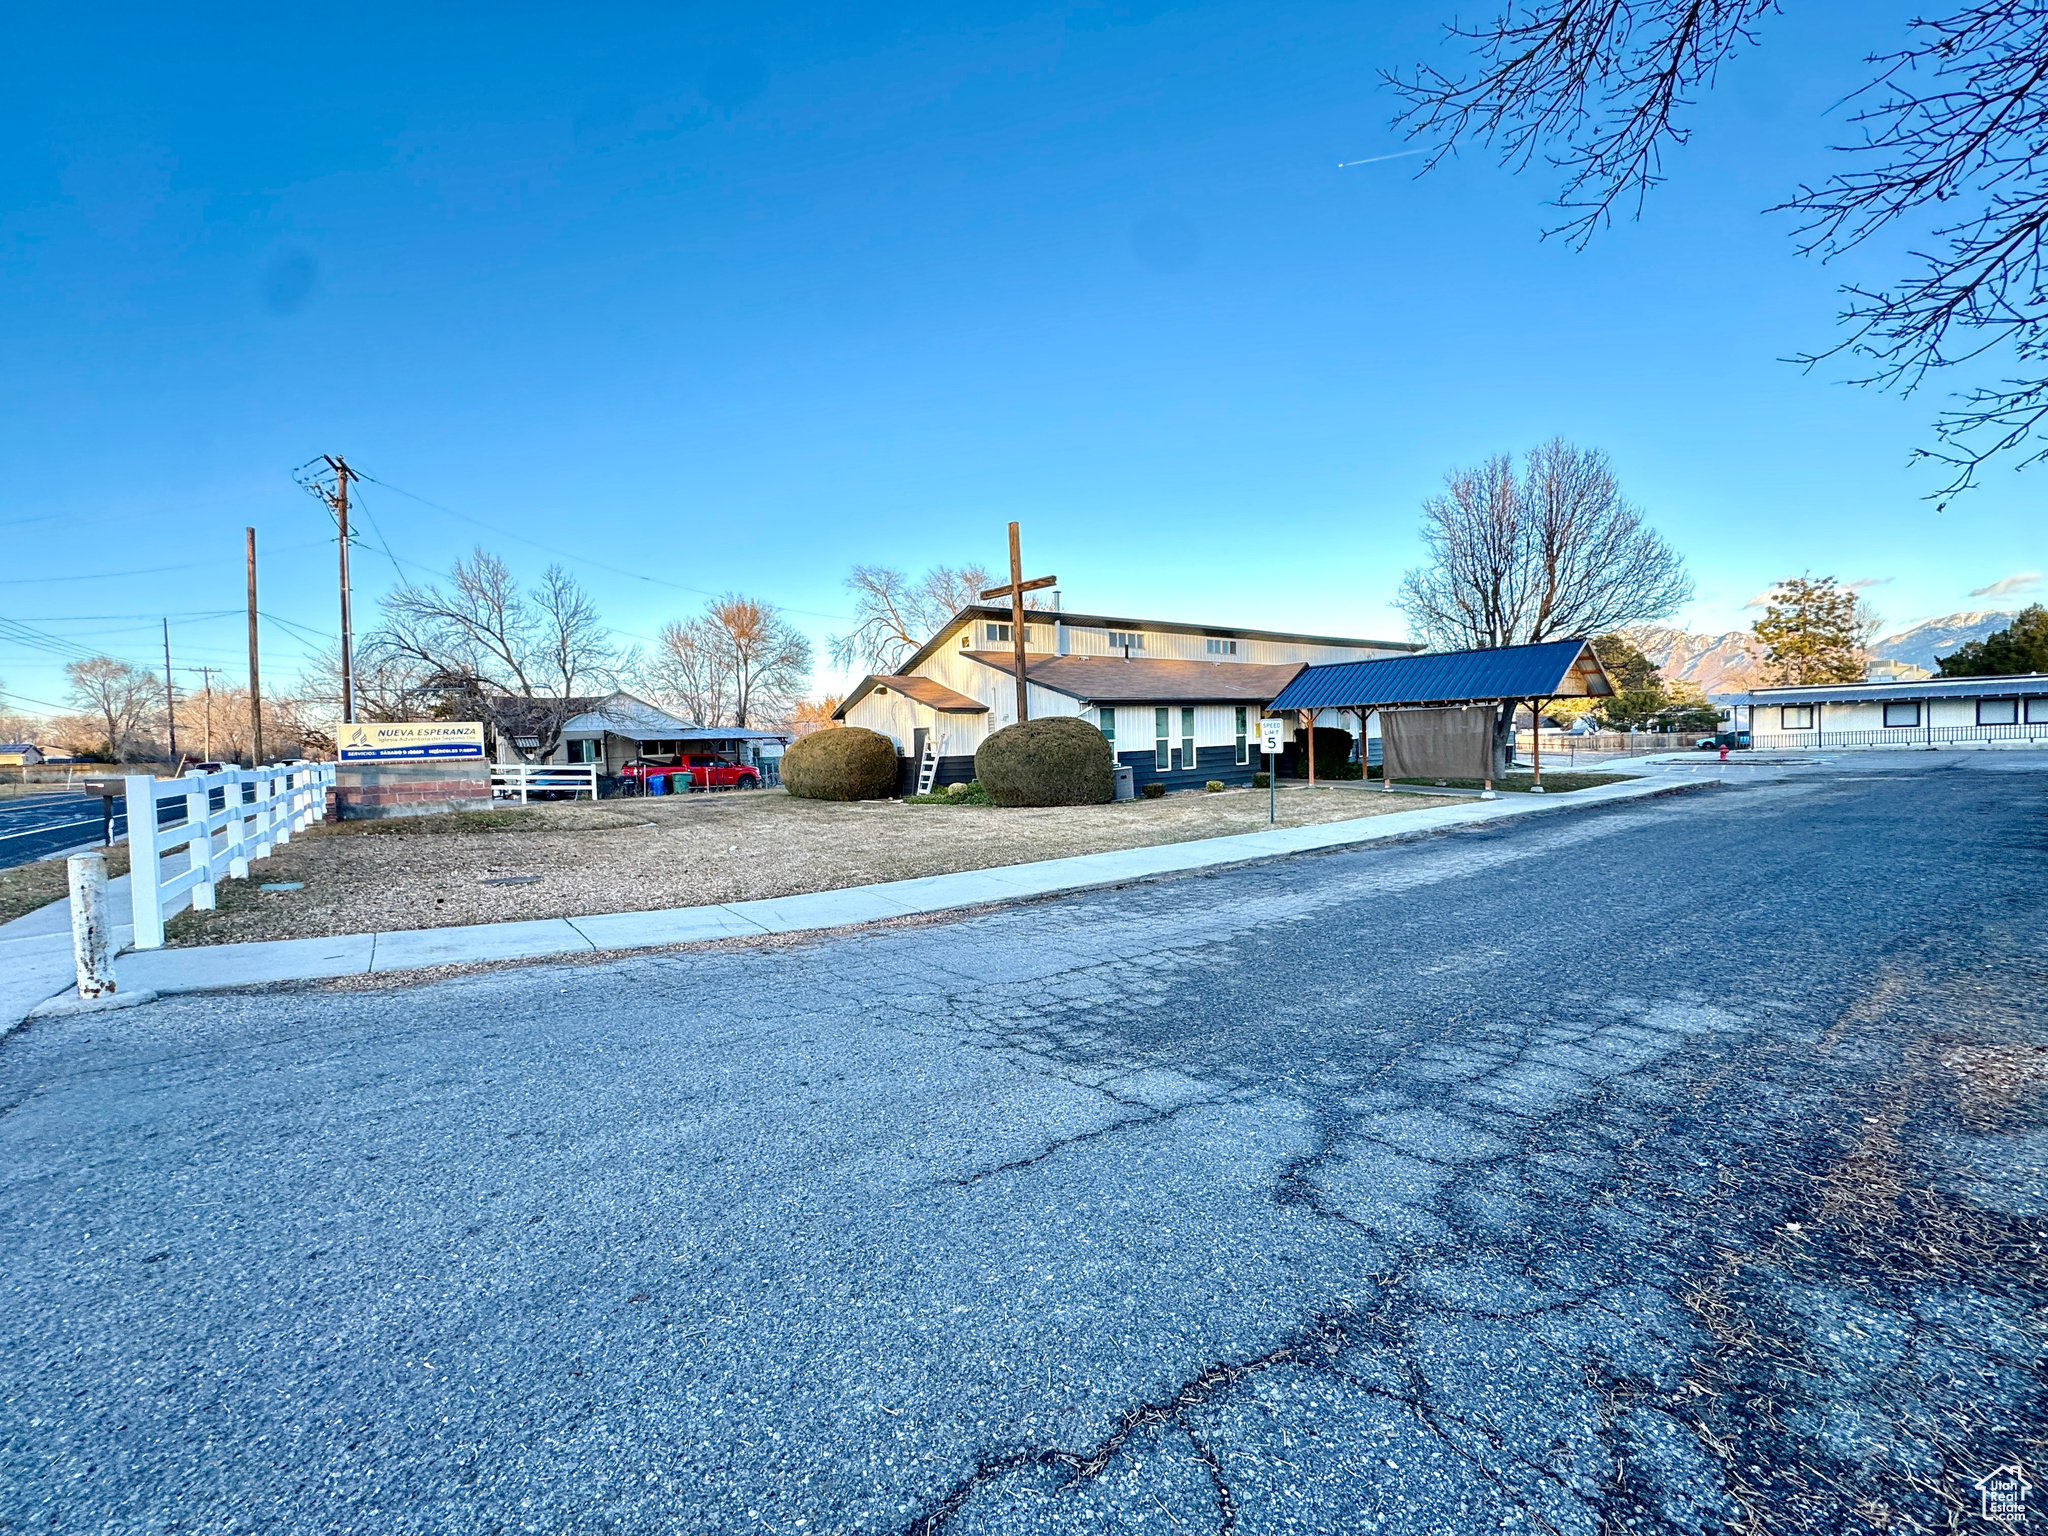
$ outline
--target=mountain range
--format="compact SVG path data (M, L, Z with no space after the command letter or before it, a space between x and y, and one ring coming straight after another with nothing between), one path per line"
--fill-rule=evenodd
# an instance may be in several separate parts
M1669 681L1691 682L1711 696L1741 693L1767 682L1761 649L1748 631L1730 631L1718 634L1697 634L1670 627L1642 626L1625 632ZM1871 650L1875 659L1902 663L1932 671L1940 658L1968 641L1981 639L2012 622L2010 611L1968 611L1927 620L1877 641Z

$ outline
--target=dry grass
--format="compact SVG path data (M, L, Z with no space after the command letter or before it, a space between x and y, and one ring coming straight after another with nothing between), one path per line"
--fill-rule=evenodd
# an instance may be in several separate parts
M250 880L223 882L215 911L183 913L168 928L175 945L344 934L668 908L785 895L1254 831L1267 826L1266 791L1193 792L1111 805L1037 809L805 801L771 791L544 806L463 815L324 825L300 836L253 869ZM1443 805L1442 801L1351 786L1280 788L1278 824L1304 825ZM262 892L262 883L301 882L300 891Z
M63 858L41 860L0 871L0 922L10 921L67 896L67 864ZM109 879L128 873L128 847L124 841L106 850Z

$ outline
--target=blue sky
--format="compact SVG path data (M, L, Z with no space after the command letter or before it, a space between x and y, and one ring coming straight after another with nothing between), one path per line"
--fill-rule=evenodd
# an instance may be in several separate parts
M289 472L318 453L342 453L371 477L356 585L365 612L402 562L440 569L479 539L534 574L559 550L628 638L733 587L784 605L819 639L841 625L850 564L1002 561L1004 522L1022 519L1031 570L1059 573L1070 608L1374 635L1402 632L1389 600L1416 551L1417 506L1450 468L1559 434L1610 453L1630 495L1689 559L1700 593L1681 621L1700 629L1746 625L1745 601L1802 569L1860 581L1892 624L2028 598L1971 591L2048 565L2047 473L1992 472L1986 490L1936 514L1931 472L1906 467L1936 400L1884 397L1779 360L1832 342L1836 283L1892 275L1885 253L1837 270L1800 258L1768 204L1824 170L1861 51L1896 43L1905 6L1802 3L1733 69L1644 215L1579 252L1541 239L1554 184L1468 156L1418 180L1414 158L1336 167L1402 149L1376 70L1434 56L1449 5L1129 5L660 9L583 22L557 9L371 6L314 17L278 10L18 14L0 90L9 155L0 170L0 617L145 662L167 613L179 664L241 666L242 527L258 526L269 623L266 674L277 679L334 620L332 532ZM0 640L0 678L17 699L61 701L60 657Z

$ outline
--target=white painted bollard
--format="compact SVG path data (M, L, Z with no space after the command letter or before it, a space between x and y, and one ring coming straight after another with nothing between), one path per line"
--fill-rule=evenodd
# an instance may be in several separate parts
M101 853L71 855L67 862L78 993L81 1000L90 1001L114 995L116 987L112 958L111 930L106 905L106 861Z

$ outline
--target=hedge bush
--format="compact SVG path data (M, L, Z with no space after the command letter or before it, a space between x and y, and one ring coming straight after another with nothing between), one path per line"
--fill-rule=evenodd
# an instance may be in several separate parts
M793 742L782 758L780 771L784 788L795 797L825 800L850 801L893 797L897 792L899 765L895 744L889 737L857 726L818 730Z
M1163 797L1166 792L1165 784L1158 782L1149 782L1140 787L1141 792L1145 798L1156 800Z
M1212 780L1206 782L1206 792L1213 793L1223 792L1226 787L1223 781Z
M975 754L975 776L997 806L1049 806L1106 803L1114 797L1113 751L1098 727L1076 717L1050 717L1013 724L988 737Z
M1318 726L1313 729L1315 775L1320 780L1335 780L1358 777L1358 768L1349 761L1354 741L1353 733L1339 728Z
M1258 771L1253 774L1253 788L1267 788L1271 786L1272 777L1269 771Z

